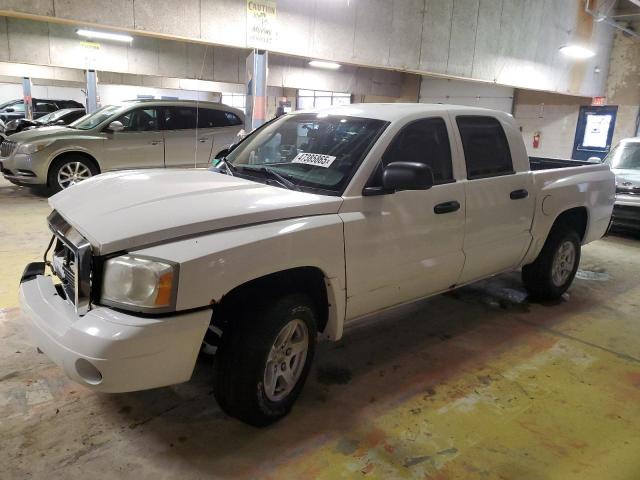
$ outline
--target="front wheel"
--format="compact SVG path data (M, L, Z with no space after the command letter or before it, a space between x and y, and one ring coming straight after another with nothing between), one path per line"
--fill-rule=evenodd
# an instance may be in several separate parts
M522 276L524 284L528 292L534 297L542 299L556 299L566 292L573 280L578 268L581 252L580 239L576 231L558 228L551 232L542 250L534 262L523 267Z
M230 319L229 326L223 334L215 359L214 393L219 404L226 413L255 426L265 426L285 416L290 410L301 391L309 371L314 354L317 331L316 313L313 304L307 296L302 294L289 294L269 303L254 304L253 308L245 308L234 313L238 317Z
M100 173L98 169L93 162L80 155L68 155L55 160L52 164L49 171L48 182L49 187L52 192L56 193Z

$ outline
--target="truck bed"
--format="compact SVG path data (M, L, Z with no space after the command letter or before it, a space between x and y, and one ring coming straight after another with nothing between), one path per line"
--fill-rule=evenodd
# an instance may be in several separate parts
M578 160L561 159L540 157L529 157L530 167L531 171L554 169L561 168L565 168L588 165L598 165L598 163Z

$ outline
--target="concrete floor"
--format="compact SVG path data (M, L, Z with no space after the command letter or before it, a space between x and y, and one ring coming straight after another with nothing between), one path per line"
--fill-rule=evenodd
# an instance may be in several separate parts
M45 224L47 201L6 183L0 185L0 479L53 478L75 479L130 478L142 479L249 478L296 479L310 478L553 479L640 479L640 260L638 239L610 236L585 248L579 277L564 300L552 305L528 303L517 274L504 275L381 317L373 323L353 328L339 344L321 344L311 376L294 411L283 421L267 429L254 429L225 416L216 404L210 388L210 363L201 360L190 383L151 391L118 395L96 394L68 381L45 356L37 354L27 338L17 303L17 281L24 264L40 257L49 237Z

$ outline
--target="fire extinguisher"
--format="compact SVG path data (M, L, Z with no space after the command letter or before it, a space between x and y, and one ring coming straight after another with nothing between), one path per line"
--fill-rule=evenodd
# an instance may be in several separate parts
M538 131L534 133L533 138L533 148L537 149L538 147L539 149L540 141L540 132Z

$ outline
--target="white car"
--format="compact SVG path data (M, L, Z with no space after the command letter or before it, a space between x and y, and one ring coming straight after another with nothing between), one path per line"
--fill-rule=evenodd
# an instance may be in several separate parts
M616 177L616 198L612 218L612 226L627 229L640 230L640 137L623 139L609 154L603 161L610 166Z
M36 344L74 380L96 391L121 392L153 388L189 380L203 342L215 355L215 395L224 411L254 425L265 425L287 414L301 390L313 358L317 336L338 341L348 323L379 311L522 267L524 283L531 295L555 299L569 288L578 267L581 245L599 239L607 230L615 195L614 176L607 165L555 161L549 170L539 159L531 168L520 132L511 115L485 109L440 105L408 104L360 104L283 116L252 132L221 159L216 170L143 170L99 175L50 198L53 239L47 262L30 264L21 279L20 296Z

